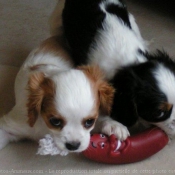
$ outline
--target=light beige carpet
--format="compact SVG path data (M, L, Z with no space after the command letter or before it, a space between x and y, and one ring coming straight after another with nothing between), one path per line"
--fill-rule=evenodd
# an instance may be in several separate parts
M14 105L14 96L13 87L16 74L20 66L30 51L43 40L49 36L48 18L54 7L57 1L58 0L0 0L0 114L1 116L9 110ZM16 143L10 143L7 147L0 151L0 174L54 174L52 175L61 174L69 175L68 174L82 175L87 174L99 175L104 174L119 174L117 175L128 174L144 175L153 174L175 174L175 141L173 141L160 152L153 156L143 161L136 163L124 165L110 165L98 163L88 160L79 154L71 154L65 157L55 156L40 156L36 155L37 147L37 143L26 141ZM162 5L158 6L160 1L157 0L157 4L152 5L152 1L146 2L137 0L128 0L128 8L135 16L141 30L143 36L146 40L151 41L150 48L152 51L156 48L162 49L163 48L168 51L170 55L175 57L175 13L169 13L168 8L162 8Z

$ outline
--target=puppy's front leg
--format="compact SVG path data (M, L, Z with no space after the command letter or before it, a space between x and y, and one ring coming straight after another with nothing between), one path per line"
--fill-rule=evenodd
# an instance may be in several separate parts
M0 129L0 150L6 146L7 144L13 140L17 140L16 139L15 137L4 130Z
M123 141L124 140L130 135L128 130L127 127L126 127L120 123L112 119L108 116L100 116L97 121L96 124L95 128L94 128L93 132L100 132L109 136L112 134L114 134L118 139Z
M19 111L15 106L9 113L0 118L0 150L5 147L8 143L13 141L17 141L21 139L21 136L20 136L16 134L23 126L21 123L17 123L22 121L19 117L20 117L20 113L17 111ZM15 119L19 118L18 120Z

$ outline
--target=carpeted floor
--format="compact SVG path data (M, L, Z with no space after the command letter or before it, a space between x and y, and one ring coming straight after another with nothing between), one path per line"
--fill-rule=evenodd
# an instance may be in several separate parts
M14 103L14 94L13 90L14 80L20 65L22 64L29 52L43 40L49 36L49 32L48 19L57 1L58 0L0 0L0 113L1 117L5 113L10 110ZM79 175L90 174L94 175L109 174L116 174L120 175L125 174L135 174L139 175L158 174L175 174L175 163L174 159L175 155L175 140L165 147L162 151L151 157L143 161L136 163L124 165L110 165L97 163L86 159L80 154L71 154L65 157L57 156L40 156L36 155L37 147L37 143L29 141L25 141L17 143L12 143L0 151L0 174L54 174L72 174ZM169 54L175 58L175 5L174 1L150 0L127 0L129 11L134 14L142 34L144 38L150 42L150 50L161 49L166 50Z

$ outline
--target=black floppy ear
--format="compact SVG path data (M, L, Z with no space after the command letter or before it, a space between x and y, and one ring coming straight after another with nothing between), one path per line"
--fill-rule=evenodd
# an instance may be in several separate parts
M133 126L137 121L138 117L136 113L134 101L135 92L137 91L137 87L139 83L139 78L137 78L133 70L131 69L126 67L122 69L115 75L115 76L111 82L114 87L116 90L113 103L111 114L111 117L115 120L120 122L126 126L129 127Z

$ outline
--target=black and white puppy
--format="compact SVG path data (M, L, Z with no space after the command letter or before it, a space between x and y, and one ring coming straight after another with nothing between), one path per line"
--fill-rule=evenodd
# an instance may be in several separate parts
M140 51L144 52L146 49L146 42L142 38L138 27L133 16L128 12L126 7L124 3L120 0L84 0L83 2L80 0L66 0L63 12L62 18L64 33L68 43L72 51L72 54L74 61L77 65L88 64L98 64L103 71L105 75L108 80L112 79L118 69L122 66L131 64L136 63L144 62L145 58Z
M175 134L175 87L175 64L172 60L167 54L163 52L157 51L157 53L153 55L146 53L145 56L148 60L147 62L122 68L115 76L112 81L113 86L118 90L115 95L111 117L116 120L122 123L128 127L133 125L140 119L148 123L156 125L163 129L167 134L171 136Z
M116 90L111 116L115 120L120 122L128 127L134 125L140 118L148 123L154 124L160 127L171 135L175 133L175 119L173 106L175 102L175 97L173 98L175 83L175 78L173 68L175 64L165 53L158 52L158 54L154 55L148 54L147 50L146 43L142 38L138 27L132 15L128 12L125 4L120 0L83 0L83 4L81 0L66 0L63 12L62 19L64 34L71 50L74 61L77 65L88 64L98 64L103 71L107 79L112 83Z

